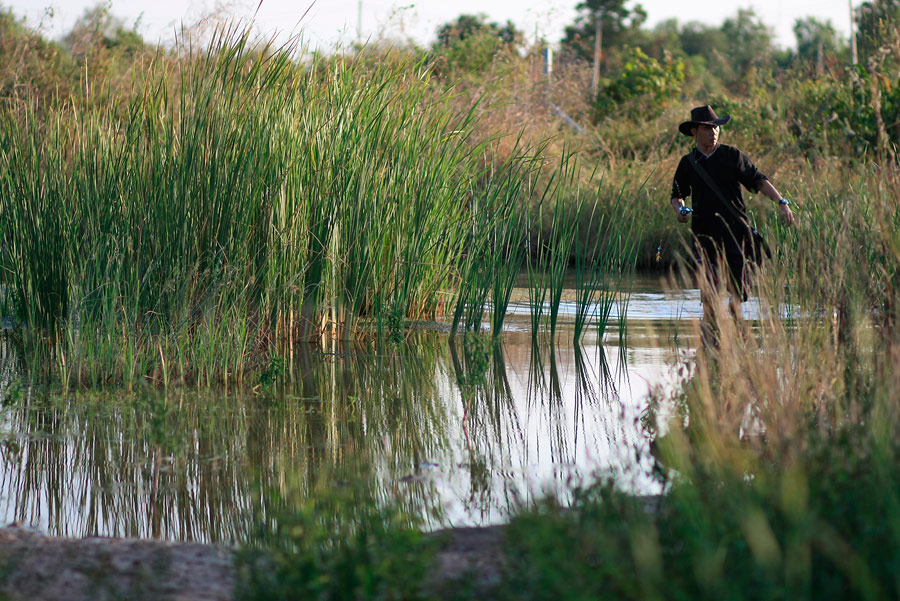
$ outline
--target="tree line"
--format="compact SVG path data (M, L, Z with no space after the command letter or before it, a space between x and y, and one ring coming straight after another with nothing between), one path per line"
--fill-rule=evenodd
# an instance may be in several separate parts
M565 27L563 36L558 42L561 61L594 61L598 31L602 40L600 71L606 79L617 76L629 61L630 49L638 48L646 55L658 61L681 60L695 73L722 87L731 87L752 84L747 78L762 70L772 73L801 70L817 73L837 70L851 63L850 41L840 35L831 21L812 16L797 19L793 26L796 48L781 48L776 45L774 30L762 21L752 8L742 8L718 25L670 19L651 27L646 26L648 13L641 5L627 0L584 0L577 5L575 21ZM472 50L474 39L492 38L493 45L482 40L481 51L525 46L525 35L508 20L504 25L489 21L485 15L465 14L439 28L433 48L440 52L466 44ZM859 62L864 65L886 45L895 42L900 21L900 0L870 0L855 8Z

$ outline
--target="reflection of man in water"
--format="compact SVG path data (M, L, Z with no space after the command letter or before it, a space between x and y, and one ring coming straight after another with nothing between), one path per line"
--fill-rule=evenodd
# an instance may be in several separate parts
M751 191L759 192L777 203L781 219L789 226L794 222L794 216L787 201L741 150L718 142L719 128L730 120L730 116L718 117L712 107L708 105L691 109L691 119L680 124L679 132L694 137L697 146L681 159L675 172L671 202L679 222L685 223L691 220L696 260L708 278L708 286L701 285L701 289L718 289L721 283L720 268L725 267L728 273L725 284L731 295L733 312L739 316L739 301L746 301L749 272L747 258L752 251L753 238L741 185ZM717 298L703 298L705 323L711 326ZM684 198L692 197L692 214L684 210Z

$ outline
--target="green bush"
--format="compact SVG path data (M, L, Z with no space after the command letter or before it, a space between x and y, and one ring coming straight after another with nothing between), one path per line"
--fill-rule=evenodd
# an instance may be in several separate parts
M674 59L668 54L662 62L647 55L639 47L629 49L624 67L619 75L606 83L598 93L595 103L595 121L614 113L621 114L623 104L627 104L626 111L630 116L647 118L658 116L669 100L678 95L685 78L684 63L679 59Z
M522 36L510 21L503 25L487 21L484 14L474 15L462 14L455 21L443 24L437 31L437 41L432 48L434 68L439 74L448 71L457 75L479 73L488 69L497 58L514 51Z
M247 548L239 554L238 599L246 601L313 601L414 600L423 598L423 585L434 549L432 543L420 533L415 522L393 507L383 507L368 491L338 489L331 495L320 495L290 508L274 495L267 502L278 506L273 517L268 511L259 530L255 548Z

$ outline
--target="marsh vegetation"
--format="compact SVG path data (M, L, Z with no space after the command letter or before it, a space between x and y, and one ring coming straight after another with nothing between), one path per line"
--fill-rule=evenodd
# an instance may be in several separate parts
M253 598L414 598L428 563L422 530L447 523L448 505L429 474L447 468L465 484L448 488L475 523L508 520L506 573L497 598L898 598L900 523L900 199L897 10L877 0L860 6L860 64L845 68L847 51L821 22L799 22L796 54L736 42L765 39L766 29L747 11L704 33L715 53L689 44L699 26L643 27L639 11L610 11L608 52L595 95L589 94L590 67L578 55L593 24L588 10L566 35L567 54L550 81L540 71L541 45L479 18L451 23L431 50L374 45L332 55L306 54L296 40L281 46L227 25L202 39L186 34L173 47L152 47L121 33L49 43L7 14L0 16L0 52L17 68L0 72L0 282L4 484L13 515L69 535L99 533L246 543L242 593ZM775 253L757 273L750 319L720 315L718 347L695 349L697 322L676 318L652 323L667 357L652 368L674 379L627 402L617 360L630 367L647 325L629 320L626 308L643 306L633 270L646 271L676 294L698 295L682 261L686 237L668 210L669 177L688 144L674 129L697 99L735 117L722 138L746 150L794 203L797 226L782 228L769 205L751 198L751 211ZM519 486L531 459L510 470L509 450L531 436L549 441L553 483L545 498ZM587 465L572 456L601 448L619 459ZM635 492L661 494L659 508L649 514Z

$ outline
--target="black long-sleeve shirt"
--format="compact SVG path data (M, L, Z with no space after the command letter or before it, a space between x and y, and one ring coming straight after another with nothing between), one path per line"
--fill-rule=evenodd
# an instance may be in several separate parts
M708 236L728 247L736 243L740 247L749 235L747 211L740 185L753 192L757 191L762 182L768 179L766 175L759 171L746 154L734 147L720 143L708 158L696 148L691 151L700 167L704 169L711 180L715 183L724 199L720 198L704 181L694 168L687 155L682 158L676 170L673 183L672 198L692 198L692 232L698 236ZM723 200L729 201L733 209L742 217L742 222L723 205Z

